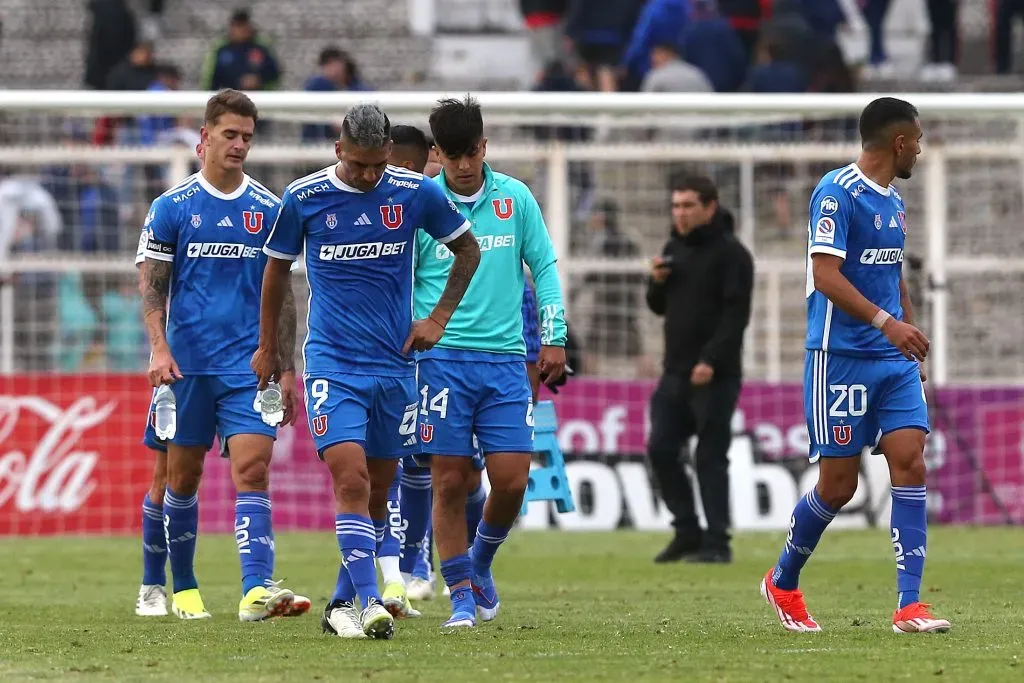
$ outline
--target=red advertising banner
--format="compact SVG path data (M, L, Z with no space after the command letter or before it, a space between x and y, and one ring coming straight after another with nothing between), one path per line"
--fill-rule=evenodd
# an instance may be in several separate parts
M0 535L24 535L74 533L125 533L139 528L141 502L152 476L153 462L140 442L147 415L150 390L144 377L137 375L99 375L87 376L31 375L0 378Z

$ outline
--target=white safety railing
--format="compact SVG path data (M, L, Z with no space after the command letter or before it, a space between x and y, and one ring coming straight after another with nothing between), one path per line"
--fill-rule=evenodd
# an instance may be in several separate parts
M570 164L577 162L729 164L737 169L738 234L755 254L761 310L756 314L765 324L752 327L747 344L748 375L775 381L795 375L786 363L785 309L793 306L784 283L805 273L803 250L768 255L759 253L755 165L767 163L828 163L853 159L859 151L857 145L813 142L750 144L738 141L721 143L491 144L487 156L493 163L528 163L543 167L543 188L533 188L544 200L545 218L562 262L563 282L588 273L645 273L658 245L643 245L644 256L614 261L580 257L571 252ZM795 116L855 116L874 95L806 96L479 93L487 122L497 119L525 125L568 122L624 129L650 127L654 122L719 121L718 126L748 117L759 122L791 120ZM949 207L960 199L950 197L949 170L952 162L1024 159L1024 141L1018 137L999 142L934 141L927 138L914 180L923 196L912 225L925 231L924 265L928 280L928 331L933 342L929 376L939 386L950 381L950 323L948 282L955 277L989 273L1024 274L1024 258L1012 253L977 257L951 253L948 245ZM62 115L167 113L199 114L210 93L196 92L147 93L107 93L88 91L9 91L0 96L0 113L39 112ZM170 179L185 177L194 156L192 150L176 147L151 148L35 146L0 146L0 166L12 169L38 167L47 164L165 164ZM442 93L275 93L253 93L253 98L265 118L311 115L325 119L339 116L353 103L370 99L377 102L397 120L413 118L421 121ZM923 117L965 117L971 119L1015 120L1024 115L1024 94L998 95L960 94L904 95L920 108ZM58 261L44 255L0 261L0 276L14 272L51 272L130 273L133 267L127 258L94 258L63 254ZM327 164L334 155L330 146L257 144L249 157L253 164ZM13 372L13 311L11 287L0 287L0 372ZM1024 366L998 381L1024 383Z

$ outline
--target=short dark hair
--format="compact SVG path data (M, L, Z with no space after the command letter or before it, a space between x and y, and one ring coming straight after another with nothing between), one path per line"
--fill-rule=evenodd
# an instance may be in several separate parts
M422 173L428 160L429 154L429 147L425 134L418 127L407 125L394 125L391 130L391 137L394 147L393 156L401 158L403 162L408 161L413 165L413 170Z
M328 46L321 50L318 60L318 65L321 67L332 61L345 59L346 57L342 50L334 46Z
M913 123L918 117L918 111L915 106L906 101L891 97L881 97L870 102L862 111L859 121L859 131L863 147L870 146L886 142L883 138L891 125L897 123Z
M159 78L163 78L182 79L182 72L176 65L168 63L160 63L155 66L155 75Z
M229 22L231 24L247 24L251 22L251 12L246 8L238 8L232 12Z
M429 124L436 146L449 157L460 157L473 151L483 137L483 121L480 105L473 97L467 94L463 100L448 98L439 100L429 116Z
M244 117L252 118L254 122L258 120L258 111L252 100L244 93L238 90L227 88L219 91L208 100L204 116L205 125L215 125L220 117L225 114L233 114Z
M670 190L673 192L679 192L692 191L697 195L700 202L706 206L713 201L718 201L719 197L718 189L714 182L707 176L694 174L677 177L672 179Z
M429 147L426 136L418 127L409 125L394 125L391 130L391 138L394 145L408 146L421 151L425 154L429 151Z

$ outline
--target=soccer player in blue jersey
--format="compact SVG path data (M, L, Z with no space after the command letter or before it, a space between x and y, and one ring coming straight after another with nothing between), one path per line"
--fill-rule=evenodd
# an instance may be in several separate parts
M430 114L430 126L443 171L435 181L475 226L482 253L480 272L435 349L418 356L421 451L430 455L434 496L433 521L442 574L451 594L452 614L443 627L474 627L478 618L487 621L496 617L500 603L491 571L492 561L519 514L528 479L533 445L532 395L525 364L522 312L522 294L525 280L524 263L531 268L542 313L538 369L552 384L560 379L565 367L565 335L564 310L554 251L537 202L525 183L492 170L485 162L486 144L480 107L472 98L441 100ZM417 247L415 305L418 315L430 309L453 262L449 251L421 234ZM473 460L479 450L484 454L491 489L469 553L465 513L474 478Z
M289 264L305 248L310 295L309 331L303 346L305 362L304 381L308 420L319 454L331 472L336 502L336 534L342 561L334 594L321 619L324 630L342 637L392 638L393 618L382 604L374 559L387 527L386 495L395 475L398 459L417 452L416 428L418 400L412 351L426 351L439 340L470 283L480 258L478 245L466 220L433 182L419 174L387 165L392 146L390 120L376 105L366 104L353 107L343 119L341 139L335 143L339 163L293 182L285 192L280 214L265 248L269 259L264 279L259 347L251 365L263 382L276 372L281 307ZM412 307L413 252L420 227L455 253L454 264L436 306L414 322ZM354 607L356 595L363 605L361 614Z
M927 605L919 601L926 551L926 470L923 453L929 424L923 385L923 364L930 342L914 324L913 310L902 270L907 226L904 202L891 183L894 178L909 179L920 151L921 129L916 108L903 100L886 97L872 101L862 112L859 123L862 151L856 162L825 174L815 189L810 202L807 288L808 323L804 385L810 460L819 464L818 484L799 501L792 515L789 533L777 564L765 574L761 584L762 597L772 606L785 629L798 632L816 632L822 629L808 612L798 585L800 572L830 521L855 494L863 448L876 445L887 459L892 487L891 538L896 557L897 601L891 628L897 633L947 631L951 623L932 616Z
M177 405L177 431L168 444L166 490L163 502L164 526L174 585L172 611L183 620L209 618L194 573L198 513L197 496L204 456L218 431L227 442L236 490L236 537L241 565L243 595L237 613L243 621L302 614L310 608L309 600L273 582L274 546L268 485L269 464L276 428L265 424L253 407L258 383L247 362L257 345L261 284L265 259L261 250L280 205L278 198L243 172L257 117L256 107L244 93L225 89L209 99L201 132L204 164L202 170L155 200L147 217L148 232L143 287L144 318L153 351L148 376L153 387L172 383ZM296 413L293 360L294 329L282 328L280 378L285 396L285 423L294 421ZM296 317L293 297L284 296L289 319Z

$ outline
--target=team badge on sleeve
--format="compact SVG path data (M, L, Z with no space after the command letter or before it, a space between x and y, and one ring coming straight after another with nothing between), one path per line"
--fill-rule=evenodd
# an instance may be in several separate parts
M905 212L901 210L897 211L897 215L900 227L903 233L906 234L907 230L905 215Z
M814 240L817 242L830 244L834 243L835 233L835 223L833 219L823 215L816 224Z

